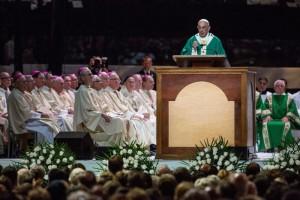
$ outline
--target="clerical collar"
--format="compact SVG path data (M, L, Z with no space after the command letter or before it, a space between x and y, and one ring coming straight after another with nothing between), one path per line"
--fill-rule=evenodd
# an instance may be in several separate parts
M285 91L284 93L280 94L276 93L273 94L275 95L286 95Z
M262 95L267 94L267 90L263 91L261 93Z

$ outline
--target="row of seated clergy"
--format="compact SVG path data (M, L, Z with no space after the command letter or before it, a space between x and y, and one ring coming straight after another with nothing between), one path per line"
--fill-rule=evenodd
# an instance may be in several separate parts
M73 117L74 103L68 93L63 90L63 79L59 77L55 77L49 81L50 88L45 83L45 77L43 73L37 71L33 76L35 83L36 87L31 90L32 96L33 104L36 108L36 110L42 111L48 114L59 126L61 131L73 131Z
M153 125L149 120L149 114L145 113L141 114L135 111L129 104L125 97L117 90L120 86L120 78L114 71L110 76L109 86L104 89L96 91L90 87L92 81L91 72L88 68L82 68L79 73L79 77L83 83L78 90L75 95L74 122L74 128L78 131L88 131L96 143L100 145L107 146L123 141L137 140L147 145L154 144L155 142L155 129Z
M16 136L19 136L28 133L28 131L37 132L37 142L44 142L53 143L55 135L59 132L59 128L55 122L51 119L49 117L46 113L42 113L36 112L32 109L32 102L28 102L28 97L32 97L30 93L25 93L26 87L26 79L24 75L19 74L15 78L15 87L9 96L7 101L8 105L8 117L9 125ZM25 150L27 145L23 145L23 149L20 150ZM25 144L26 142L22 142Z
M257 125L258 150L261 151L277 148L285 144L289 144L295 141L294 137L292 136L291 129L300 129L300 120L296 105L291 95L285 93L285 82L282 80L278 80L274 82L274 87L275 93L266 97L265 103L262 103L262 100L259 96L257 99L257 118L262 120Z

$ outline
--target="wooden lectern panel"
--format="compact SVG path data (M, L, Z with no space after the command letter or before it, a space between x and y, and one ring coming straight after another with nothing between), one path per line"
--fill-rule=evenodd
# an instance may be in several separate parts
M224 105L228 105L228 110L219 112L228 112L233 109L232 116L229 112L228 118L233 118L223 121L233 125L232 129L228 126L226 134L219 133L218 135L212 135L212 137L217 137L220 135L225 135L232 130L232 139L231 144L235 147L254 146L253 134L254 118L254 99L255 73L250 72L244 68L239 69L227 68L167 68L159 67L156 69L158 76L157 95L158 99L157 112L158 121L157 153L158 158L182 158L186 159L191 157L194 153L195 145L200 145L200 141L194 141L194 147L190 145L192 141L182 142L182 147L180 141L174 141L174 139L183 140L186 138L177 134L185 134L182 130L178 131L179 124L182 119L188 119L188 115L182 114L185 108L180 104L176 106L176 98L182 98L180 92L189 97L196 105L195 97L192 97L188 88L193 89L200 101L207 102L209 101L202 101L201 96L206 97L207 93L204 88L198 93L196 87L200 88L206 85L214 89L217 92L212 92L212 96L220 92ZM205 134L201 136L201 130L197 130L193 133L192 130L188 130L187 136L186 140L202 139L203 141L208 133L206 129L210 127L200 127L200 129L206 128ZM181 126L193 126L198 123L183 122ZM175 116L176 112L168 110L171 108L179 109L180 113L176 114L184 116ZM187 103L186 109L191 109L194 107ZM192 109L193 117L197 116ZM191 134L198 134L196 138ZM218 110L213 112L218 114ZM202 114L198 117L206 116ZM219 116L215 118L220 120ZM202 110L210 110L205 108ZM209 122L206 124L214 124Z
M190 67L188 66L197 67L214 67L219 66L219 67L224 65L225 55L173 55L173 59L177 64L178 66L185 67Z

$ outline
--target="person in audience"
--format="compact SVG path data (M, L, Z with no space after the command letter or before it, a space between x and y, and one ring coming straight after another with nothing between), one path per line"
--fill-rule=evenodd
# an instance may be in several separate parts
M226 58L226 54L221 41L218 37L209 32L211 27L209 21L206 19L200 19L197 25L198 33L190 37L181 51L182 56L183 55L224 55ZM224 66L229 67L230 67L230 65L227 59L225 59L224 64Z
M124 136L124 125L122 120L117 120L113 125L110 123L113 118L99 111L100 106L97 101L97 95L94 90L90 87L92 83L92 72L86 67L80 68L80 69L78 74L82 83L75 95L74 118L74 129L78 131L88 131L95 142L99 145L109 146L114 144L118 144Z
M300 128L300 121L296 106L291 96L285 93L285 82L282 80L276 80L274 83L274 91L276 92L266 98L265 106L265 110L263 112L264 117L262 131L262 146L267 150L277 148L285 144L288 144L294 141L294 139L291 133L291 128Z
M265 102L266 97L272 95L272 93L268 91L267 92L268 83L268 79L265 77L259 77L258 80L257 91L259 92L263 102Z
M148 75L146 76L151 76L153 78L154 82L154 89L156 89L156 74L154 70L153 72L153 68L152 63L153 65L152 58L149 56L145 56L142 63L143 69L137 73L143 76Z
M39 113L32 110L30 105L27 101L25 96L26 84L26 77L22 74L18 74L15 78L15 87L11 94L9 95L8 100L8 120L14 134L19 137L20 141L20 150L24 151L27 147L27 141L28 131L32 131L37 133L37 142L46 142L53 143L55 137L59 130L55 123L51 120L47 114L43 113Z

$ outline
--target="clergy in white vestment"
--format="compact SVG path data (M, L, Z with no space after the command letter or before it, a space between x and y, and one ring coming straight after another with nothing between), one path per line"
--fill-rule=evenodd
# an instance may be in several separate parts
M7 132L8 130L8 126L7 113L8 112L4 113L4 109L2 104L1 103L1 98L3 98L4 97L0 96L0 155L4 154L4 145L7 144L8 144L8 136ZM1 84L1 80L0 82Z
M141 94L143 98L149 107L150 106L156 113L156 92L157 91L153 90L155 82L154 81L153 77L148 75L144 75L146 76L143 76L143 81L142 90Z
M73 120L74 106L70 96L65 92L63 87L64 85L64 80L60 77L54 77L56 78L52 80L52 86L51 93L53 97L54 100L58 106L55 110L60 110L56 112L57 121L60 127L61 131L73 131Z
M74 129L78 131L86 131L90 133L91 137L98 145L105 146L110 146L116 144L120 144L121 140L125 138L124 132L126 131L126 125L119 120L120 123L117 123L111 126L110 122L115 122L112 118L105 114L100 111L100 107L98 104L96 94L94 89L90 87L92 80L92 72L86 67L84 67L79 69L79 77L82 83L81 85L75 94L74 119Z
M121 113L129 120L131 132L130 133L131 140L138 140L136 141L146 144L144 145L149 145L155 143L155 142L152 136L153 134L153 127L149 119L149 113L139 113L134 110L122 93L117 90L120 88L120 79L117 73L111 72L109 79L109 87L107 87L103 93L104 99L110 109L117 113Z
M77 89L79 84L78 85L78 80L77 76L73 73L74 74L70 74L71 80L71 91L73 92L74 96L74 102L75 100L75 93Z
M156 138L156 116L154 115L154 111L144 100L141 95L141 93L139 93L135 90L136 86L136 84L135 80L132 76L128 78L127 78L124 85L122 87L120 91L124 96L128 102L131 107L133 108L136 113L141 114L145 114L149 116L149 119L145 120L145 125L148 126L151 131L151 134L146 137L151 139L148 142L151 144L155 144Z
M46 119L47 115L43 113L39 113L32 110L30 105L27 101L25 97L26 83L26 79L24 75L18 74L15 78L15 88L9 96L8 99L8 114L9 124L12 130L15 135L21 135L30 131L37 133L37 142L41 143L42 142L54 143L54 138L59 131L58 126L50 120Z
M68 110L65 109L65 106L58 96L56 92L51 88L45 85L46 81L45 76L42 72L38 71L34 71L32 76L34 79L35 84L35 88L31 91L34 103L37 108L37 110L48 114L51 118L55 119L55 120L59 126L61 131L72 131L73 129L72 121L72 117L65 117L63 116L68 114ZM49 85L53 84L54 79L52 75L52 77L51 82L48 82L48 86Z
M0 87L0 92L1 102L0 102L2 105L3 113L7 113L7 99L9 95L11 92L9 88L11 85L11 77L9 73L5 72L1 72L0 75L1 82Z
M48 110L51 112L53 112L53 110L45 95L42 91L42 89L45 84L45 77L43 73L39 71L35 70L32 74L32 76L34 80L35 88L31 91L33 99L33 101L38 110Z
M70 76L71 75L65 75L64 77L63 75L64 85L64 92L67 93L70 98L72 102L73 107L74 107L75 97L74 91L73 91L71 86L72 84L72 80Z

